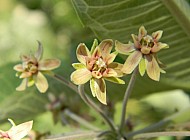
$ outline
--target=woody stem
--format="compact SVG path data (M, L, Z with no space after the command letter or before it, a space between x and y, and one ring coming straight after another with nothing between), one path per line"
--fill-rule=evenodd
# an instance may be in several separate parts
M124 99L123 98L122 112L120 124L119 131L122 135L122 131L125 123L126 109L129 97L131 93L134 86L134 85L138 71L138 67L137 69L136 67L132 75L127 88L125 92Z
M108 124L112 131L116 132L116 128L114 124L104 113L87 95L85 95L84 89L84 85L79 85L78 88L79 93L81 97L86 104L92 108L101 115L101 116L107 124Z

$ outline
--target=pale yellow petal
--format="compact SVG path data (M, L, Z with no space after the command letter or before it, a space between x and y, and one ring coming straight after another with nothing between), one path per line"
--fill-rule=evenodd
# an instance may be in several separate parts
M162 37L163 31L161 30L154 32L152 34L153 39L157 42L158 42L158 40Z
M46 92L48 88L48 84L47 80L44 75L40 72L38 72L37 75L33 76L34 78L35 84L37 88L41 93L45 93Z
M107 39L103 40L99 45L100 51L102 53L102 57L104 58L109 54L110 54L111 51L113 47L113 40L109 39Z
M125 84L125 81L119 78L115 77L105 77L107 78L103 78L106 80L114 83L121 84Z
M32 73L30 72L22 72L20 76L18 77L21 78L27 78L32 76Z
M89 81L92 77L92 75L90 71L88 69L84 68L85 69L79 69L75 71L71 74L71 80L74 84L79 85L84 84Z
M136 35L132 34L131 35L134 43L134 47L138 49L140 48L140 43L139 45L138 37Z
M129 53L135 50L134 44L130 43L126 44L124 44L116 40L115 43L115 47L116 51L117 51L122 54L128 55Z
M95 78L91 78L90 81L90 87L93 97L96 97L96 87Z
M104 71L103 76L104 77L117 77L117 73L114 69L110 68L108 68Z
M13 69L19 72L22 72L23 71L23 67L22 64L18 64L14 66Z
M123 68L123 64L117 63L118 62L114 62L110 64L109 63L108 68L110 68L114 69L117 74L117 77L122 77L124 75L122 71L120 70Z
M91 53L92 55L95 49L98 45L98 40L96 39L94 39L94 41L90 51Z
M83 64L86 64L86 57L89 57L90 55L90 51L89 50L84 43L80 43L77 48L76 53L77 58L79 61L80 62Z
M94 78L92 82L91 80L91 87L90 85L91 91L94 97L96 96L99 101L103 104L107 105L106 98L106 87L105 82L102 78L100 79L96 79Z
M60 66L61 62L59 59L44 59L46 60L42 60L39 62L38 69L39 70L45 71L48 70L52 70Z
M107 55L105 58L105 61L107 65L108 65L114 61L118 53L117 51L116 51L112 53Z
M40 41L38 41L38 49L34 55L38 62L42 57L43 53L43 47Z
M76 69L81 69L87 67L83 64L81 63L73 63L72 66Z
M139 72L142 77L144 75L146 70L146 65L145 60L142 56L142 58L139 64Z
M134 51L127 59L125 62L123 67L122 70L124 73L128 74L132 73L132 71L136 68L140 61L142 57L142 53L139 51Z
M23 123L16 126L13 126L9 131L8 129L8 134L11 139L12 140L19 140L26 136L32 128L33 122L34 121L30 121Z
M138 35L139 39L140 39L148 34L147 33L147 32L144 26L141 26L139 29L139 34Z
M146 61L147 65L147 73L150 78L156 81L159 81L160 79L160 73L161 71L159 66L155 58L151 55L146 55L145 58L147 62Z
M170 47L165 43L158 42L156 46L155 44L151 50L151 52L155 53L160 51L161 49L165 49Z
M27 78L26 78L24 79L23 79L21 83L16 89L18 91L22 91L26 89L27 85Z

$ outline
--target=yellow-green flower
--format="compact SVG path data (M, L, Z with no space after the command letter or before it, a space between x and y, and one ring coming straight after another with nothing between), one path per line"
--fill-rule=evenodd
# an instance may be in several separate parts
M165 72L161 67L162 64L158 59L156 55L156 53L160 51L162 49L169 48L167 44L159 42L160 37L161 38L163 31L160 30L152 33L152 35L147 35L147 32L143 25L139 28L139 32L138 36L133 34L132 35L133 41L134 43L129 42L128 44L124 44L118 41L115 42L116 49L119 53L127 55L129 55L129 56L126 60L122 69L123 72L127 74L130 74L138 65L139 67L139 71L142 77L144 74L146 70L148 75L152 80L159 81L160 77L160 73L165 73Z
M90 88L93 96L97 98L101 103L106 104L106 87L105 80L107 80L115 83L124 84L125 82L117 77L123 77L123 72L122 74L121 69L123 66L122 64L115 62L113 62L117 54L117 52L111 52L113 46L113 42L111 39L107 39L102 41L98 46L98 42L95 39L92 47L90 52L86 45L82 43L78 45L78 47L76 51L77 59L78 59L80 63L74 63L73 66L76 70L71 75L71 80L74 84L79 85L84 84L90 80Z
M29 87L35 84L38 90L42 93L46 92L48 88L48 84L47 80L43 74L44 73L50 73L51 71L52 70L60 66L60 60L56 59L47 59L41 60L43 52L43 48L40 42L38 42L39 44L38 49L35 54L25 55L23 55L21 56L22 64L16 64L18 65L14 66L14 70L18 71L17 72L16 76L17 76L22 79L23 79L21 84L15 89L18 91L22 91L26 89L26 87Z
M13 121L10 119L8 119L12 125L12 126L8 131L4 131L0 130L0 140L20 140L27 135L28 135L29 131L32 129L33 121L29 121L18 125L15 125Z

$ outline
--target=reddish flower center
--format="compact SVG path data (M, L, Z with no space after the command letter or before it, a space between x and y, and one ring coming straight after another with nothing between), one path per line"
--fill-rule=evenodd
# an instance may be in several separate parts
M107 66L104 60L100 57L94 62L94 63L91 70L94 77L97 78L101 78L104 72L106 71L107 67Z
M26 72L36 73L37 71L37 66L38 64L31 61L29 61L24 63L23 62L23 67Z
M143 37L140 41L141 48L140 51L144 54L150 54L151 50L151 49L154 45L154 42L151 36L147 36Z

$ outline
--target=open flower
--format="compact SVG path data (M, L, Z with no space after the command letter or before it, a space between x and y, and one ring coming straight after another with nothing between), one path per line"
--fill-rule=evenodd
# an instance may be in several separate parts
M119 77L123 76L123 74L120 69L121 69L123 65L119 63L115 62L113 62L117 54L117 52L111 52L113 45L113 41L110 39L103 40L98 46L98 43L96 39L95 39L92 47L90 52L89 49L83 43L79 44L77 49L76 51L77 59L78 59L80 63L74 63L73 66L76 70L71 75L71 80L74 84L79 85L84 84L90 80L90 88L93 96L97 98L101 103L106 104L106 89L105 80L107 80L116 83L122 84L126 83L122 80L117 77Z
M12 126L8 131L4 131L0 130L0 140L19 140L26 136L27 134L28 136L29 131L32 129L33 121L30 121L20 124L16 126L12 120L10 119L8 119L12 125Z
M139 71L142 77L144 74L146 70L148 75L152 80L159 81L160 77L160 72L165 73L165 71L161 69L162 64L158 59L156 55L156 53L160 51L162 49L169 48L167 44L159 42L158 42L162 35L163 31L160 30L152 33L152 35L147 35L147 32L143 25L139 28L139 32L138 36L133 34L132 35L133 41L134 43L129 42L128 44L124 44L118 41L115 42L116 49L119 53L127 55L129 55L129 56L125 62L123 67L122 70L124 73L129 74L139 65Z
M17 64L14 68L17 72L16 76L23 79L21 84L15 89L18 91L22 91L26 89L26 87L29 87L35 84L39 91L43 93L48 89L48 84L47 80L43 74L44 73L51 73L51 69L52 70L60 66L60 60L56 59L47 59L41 60L41 59L43 52L43 48L40 42L38 42L39 44L37 52L33 55L34 54L27 55L23 55L21 56L22 64Z

